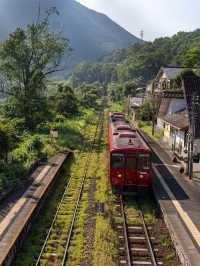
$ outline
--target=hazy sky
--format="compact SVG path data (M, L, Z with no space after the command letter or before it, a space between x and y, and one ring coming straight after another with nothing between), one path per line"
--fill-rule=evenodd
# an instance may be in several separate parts
M144 31L144 40L152 40L157 37L164 36L170 36L174 34L178 31L191 31L200 28L200 1L198 0L76 0L79 2L90 8L103 13L107 15L119 24L135 35L139 35L142 28Z

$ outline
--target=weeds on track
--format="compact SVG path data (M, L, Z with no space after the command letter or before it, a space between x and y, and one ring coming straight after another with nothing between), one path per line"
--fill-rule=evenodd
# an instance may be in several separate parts
M101 151L99 155L99 165L101 166L98 171L98 176L95 195L96 201L104 202L104 213L96 216L95 240L94 247L93 256L93 260L92 265L97 266L107 265L111 266L117 265L117 236L113 228L113 211L114 211L112 202L114 201L115 196L113 195L108 177L108 154L107 141L108 125L107 119L108 115L106 113L106 118L104 122L104 134L102 143L102 147Z
M75 266L80 265L81 261L85 259L84 251L85 241L85 226L87 222L87 218L88 198L88 190L93 178L96 166L96 153L92 152L88 174L84 185L84 188L80 205L79 210L78 216L76 221L75 230L72 241L71 242L68 254L68 259L66 265Z
M60 265L64 254L66 240L73 216L73 212L75 208L76 202L81 185L82 178L84 173L84 170L86 163L88 157L90 144L94 141L93 140L96 128L96 124L93 123L87 130L88 135L86 140L87 144L83 152L79 158L76 158L75 164L72 167L70 175L71 177L68 185L68 189L66 190L62 201L59 207L58 213L54 224L53 225L51 232L46 245L42 254L41 260L40 261L40 265ZM82 218L84 221L84 214Z
M57 205L62 195L64 187L68 179L66 175L67 171L71 168L73 161L72 157L65 165L60 176L55 185L55 189L53 193L48 197L43 207L43 210L34 222L29 235L27 239L26 239L22 248L17 254L16 260L14 261L13 265L18 266L32 266L35 264L37 256L39 255L44 239L53 219Z
M104 132L100 147L96 144L92 154L90 167L88 172L88 176L85 185L79 213L76 225L76 229L70 246L68 260L66 266L88 265L96 266L109 265L117 265L117 237L113 229L112 212L112 202L115 196L113 196L108 178L108 172L107 168L108 164L107 151L107 115L105 115L104 124ZM92 230L95 236L89 237L90 241L95 242L91 244L93 250L87 251L88 245L87 246L88 237L85 230L88 220L88 214L87 212L89 204L89 188L94 180L93 179L96 175L96 182L95 186L96 190L94 196L94 200L93 204L95 204L99 201L104 203L104 213L100 214L94 213L94 217L91 218L95 220ZM92 260L87 262L87 256L89 252Z

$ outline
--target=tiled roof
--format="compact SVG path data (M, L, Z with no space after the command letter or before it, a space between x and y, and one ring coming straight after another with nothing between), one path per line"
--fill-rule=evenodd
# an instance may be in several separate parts
M171 79L176 78L177 75L181 73L184 69L185 68L167 67L163 67L162 70L166 75L168 79Z
M167 114L167 115L163 117L163 120L167 122L173 126L174 127L181 130L186 129L189 127L189 121L188 114L187 110L183 110L185 111L177 112L178 113Z

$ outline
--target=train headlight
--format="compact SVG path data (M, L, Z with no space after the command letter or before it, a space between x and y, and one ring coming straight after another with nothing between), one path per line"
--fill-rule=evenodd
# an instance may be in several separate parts
M144 177L144 175L140 174L139 177L141 179L145 178Z
M118 178L122 178L122 174L118 174L117 176Z

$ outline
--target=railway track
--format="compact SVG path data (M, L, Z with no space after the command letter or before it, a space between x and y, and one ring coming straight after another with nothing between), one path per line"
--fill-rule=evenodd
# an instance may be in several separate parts
M51 226L49 230L45 241L35 266L44 265L65 265L68 257L68 252L73 234L79 210L85 182L86 181L91 161L92 151L97 140L98 134L98 130L102 130L103 117L103 113L100 113L94 134L90 142L89 146L85 143L76 165L78 170L83 169L79 176L74 177L72 175L67 185L64 193L61 200ZM101 136L101 134L98 135Z
M131 217L127 217L125 210L126 203L121 195L117 201L117 208L118 216L122 218L122 223L118 223L116 226L117 231L119 240L119 254L120 256L119 261L119 265L124 266L141 266L150 265L155 266L160 265L164 265L162 261L160 256L158 244L155 237L151 234L152 227L146 225L143 213L141 207L137 212L137 216ZM137 223L130 221L137 219ZM137 203L139 207L139 203L137 202Z

